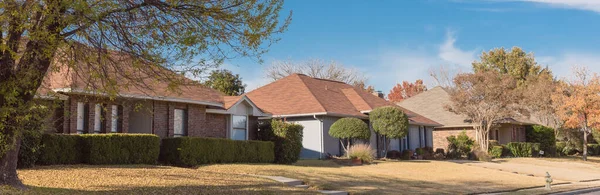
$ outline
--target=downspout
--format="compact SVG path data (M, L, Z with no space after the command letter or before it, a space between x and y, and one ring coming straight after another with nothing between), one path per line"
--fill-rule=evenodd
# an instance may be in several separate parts
M323 120L322 120L318 118L317 117L316 115L317 114L313 115L314 119L318 120L320 123L320 144L321 146L320 151L321 149L320 154L320 158L318 159L323 159L324 148L323 131Z

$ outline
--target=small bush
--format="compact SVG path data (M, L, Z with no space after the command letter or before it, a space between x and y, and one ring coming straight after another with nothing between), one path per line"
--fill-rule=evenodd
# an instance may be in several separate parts
M425 147L417 149L418 150L420 149L421 150L421 154L420 154L423 158L425 160L432 160L434 158L434 154L433 149L432 147Z
M30 130L23 132L22 139L18 156L17 168L21 169L24 168L30 168L34 166L39 158L40 152L41 147L42 135L41 131Z
M400 159L402 154L401 152L396 150L391 150L393 151L389 151L387 154L387 158L394 159Z
M564 142L556 142L556 147L557 155L560 156L566 156L566 153L565 155L564 150L566 147L566 143Z
M375 150L371 148L369 144L361 143L359 144L355 144L349 147L348 150L348 156L352 159L359 159L364 162L371 163L374 159L376 154Z
M403 152L402 150L401 159L404 160L410 160L413 155L413 151L411 150L404 150Z
M447 137L447 139L449 143L448 148L448 154L445 156L448 158L458 159L468 155L470 153L474 143L474 140L473 140L467 136L465 131L463 131L457 136L451 136Z
M501 144L496 140L489 140L489 148L491 148L495 146L500 146Z
M157 162L160 150L160 139L158 136L151 134L88 134L84 135L80 135L82 138L82 142L83 162L89 164L154 164Z
M303 126L298 124L294 124L279 120L272 120L271 126L276 137L275 144L275 163L284 164L291 164L296 162L299 158L302 147L303 130Z
M512 152L513 157L529 157L538 156L540 145L539 143L521 142L512 142L507 144L507 148Z
M526 129L526 138L527 142L540 143L540 150L544 151L544 156L556 156L556 141L555 130L552 128L539 125L535 125Z
M443 148L438 148L435 150L435 154L445 154L445 152Z
M600 156L600 144L588 144L588 153L591 155L596 156Z
M43 134L41 142L40 155L37 164L43 165L66 164L78 164L82 162L82 151L81 136L77 135L59 134Z
M476 148L470 153L469 154L469 159L471 160L475 160L488 162L491 161L492 157L489 155L487 151L482 150L478 148Z
M272 163L275 157L274 150L274 145L272 142L258 141L239 141L226 139L212 138L188 137L179 137L177 138L169 138L163 139L160 151L160 159L163 163L187 167L203 164L226 163Z
M502 157L504 148L501 146L492 146L490 149L490 153L489 151L490 156L494 158L498 158Z

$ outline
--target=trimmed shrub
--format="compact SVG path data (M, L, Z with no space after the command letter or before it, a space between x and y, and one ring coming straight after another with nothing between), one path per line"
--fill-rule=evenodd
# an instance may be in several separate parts
M369 144L361 143L359 144L355 144L349 147L348 150L348 155L350 159L359 159L364 162L371 163L374 159L376 154L375 150L371 148Z
M470 153L474 143L474 140L473 140L467 136L465 131L462 131L458 136L454 136L454 135L447 137L448 143L449 143L448 148L447 158L457 159L466 156Z
M445 155L445 152L443 148L438 148L435 150L435 154L441 154Z
M85 135L81 135L82 141L82 146L83 162L89 164L156 164L160 150L160 139L158 136L151 134L87 134Z
M38 159L37 164L43 165L66 164L78 164L82 162L82 151L81 136L77 135L59 134L43 134L41 141L40 155Z
M274 145L272 142L260 141L239 141L226 139L214 138L186 137L179 137L177 138L169 138L163 139L160 151L160 159L163 163L187 167L203 164L226 163L272 163L275 157L274 150Z
M411 150L403 150L401 156L401 160L410 160L410 159L413 155L413 151Z
M394 150L392 150L387 153L387 158L394 159L400 159L402 154L400 151Z
M588 144L588 153L591 155L596 156L600 156L600 144Z
M488 162L492 160L492 158L488 153L487 151L482 150L478 148L477 148L470 152L469 155L469 159L472 160L483 161Z
M507 144L507 148L511 151L513 157L529 157L538 156L540 145L539 143L521 142L512 142Z
M291 164L296 162L299 158L302 147L303 130L303 126L298 124L288 123L284 121L278 120L271 120L271 126L276 137L275 140L275 163L284 164Z
M19 153L18 156L17 168L21 169L24 168L29 168L33 167L36 163L40 155L41 143L42 139L42 135L41 131L30 130L23 132Z
M540 150L544 150L544 156L556 156L556 143L555 130L552 128L539 125L535 125L526 129L526 138L527 142L540 143Z
M502 157L504 148L501 146L492 146L490 149L489 153L491 157L495 158L499 158Z
M329 133L331 137L339 139L346 153L348 154L348 150L350 145L350 140L354 139L358 139L367 140L371 137L371 132L367 124L363 120L356 118L342 118L333 123L330 128ZM343 143L344 140L346 140L346 144Z

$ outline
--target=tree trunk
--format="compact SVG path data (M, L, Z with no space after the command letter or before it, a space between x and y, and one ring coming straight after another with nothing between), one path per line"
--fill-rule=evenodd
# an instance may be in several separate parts
M583 160L586 161L587 161L587 153L588 155L587 146L588 142L587 138L588 136L588 132L587 127L584 131L583 146Z
M0 158L0 185L7 185L21 189L25 189L25 187L18 177L16 169L17 165L19 149L21 144L21 136L17 136L14 147L11 150L7 151L5 155Z

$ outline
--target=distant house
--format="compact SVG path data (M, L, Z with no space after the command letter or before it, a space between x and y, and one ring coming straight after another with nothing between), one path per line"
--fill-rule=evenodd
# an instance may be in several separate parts
M446 137L453 135L458 135L461 131L466 131L467 135L473 138L475 137L474 126L469 121L467 117L449 111L445 108L451 104L450 95L443 87L436 87L407 99L396 104L433 120L442 125L434 128L433 135L433 148L447 148L448 143ZM525 119L509 118L496 122L499 126L490 131L490 140L498 140L500 144L505 144L509 142L526 142L525 131L526 127L537 123Z
M329 128L337 120L344 117L353 117L361 119L368 123L368 113L377 107L388 106L397 106L382 98L369 93L362 89L354 87L345 83L331 80L313 78L302 74L293 74L247 93L246 96L262 110L271 114L273 118L280 118L292 122L298 123L304 126L303 136L303 147L300 158L309 159L324 158L327 154L336 155L344 155L339 140L328 135ZM433 146L432 133L433 128L439 124L427 118L406 109L402 108L409 118L410 127L408 136L402 139L392 140L390 145L393 150L415 149L420 147ZM380 151L385 147L384 142L373 133L369 141L372 146Z
M114 86L115 98L111 99L109 95L98 91L103 87L108 87L97 79L86 69L94 66L84 65L70 67L53 62L54 71L48 72L37 94L39 98L50 98L60 96L59 102L60 106L53 114L53 127L48 129L49 132L69 134L131 133L145 133L158 135L162 138L185 136L225 138L240 140L254 140L256 136L258 117L271 116L257 107L245 96L225 96L219 91L203 86L198 83L168 70L154 66L156 74L177 79L185 84L180 86L178 90L169 90L170 83L153 75L139 75L144 73L135 70L126 59L117 67L103 67L107 78L116 82ZM130 78L126 75L135 75L135 78ZM147 86L137 86L140 82ZM144 68L153 68L152 65Z

